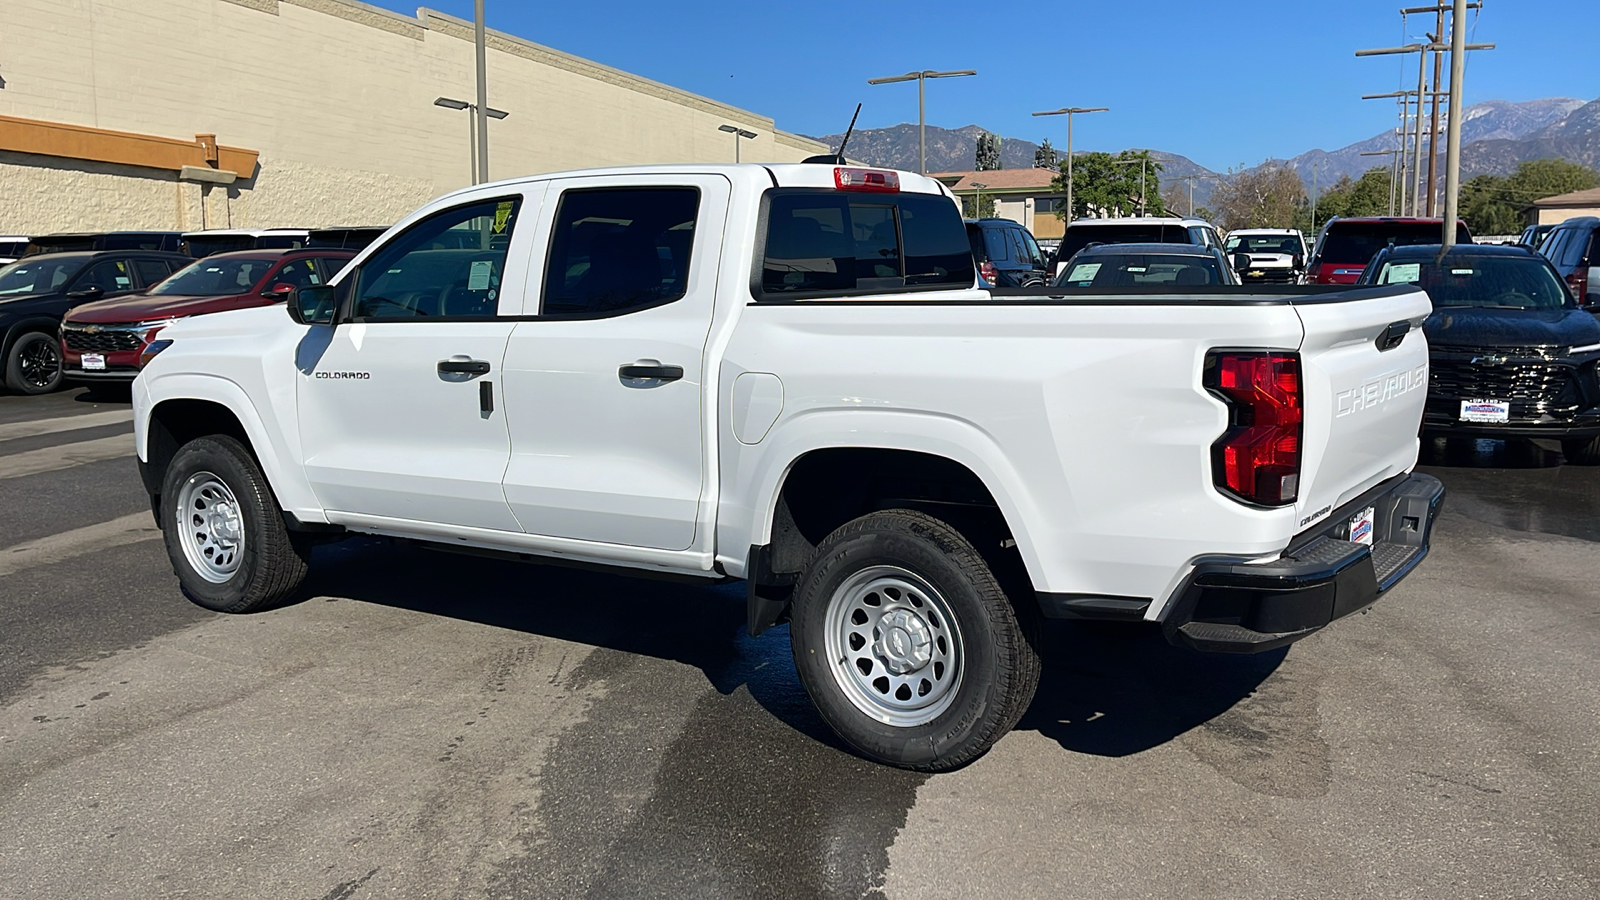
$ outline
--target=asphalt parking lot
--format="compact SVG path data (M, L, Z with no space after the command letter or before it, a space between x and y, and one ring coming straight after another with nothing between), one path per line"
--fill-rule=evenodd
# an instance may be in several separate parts
M1564 466L1559 454L1522 444L1429 445L1424 462L1450 489L1431 559L1376 607L1282 652L1222 658L1172 648L1150 635L1062 625L1051 627L1044 683L1022 725L975 765L933 778L868 764L842 749L817 719L793 675L786 629L745 637L741 586L705 589L440 554L361 539L319 549L307 600L262 614L230 618L200 610L179 595L135 472L128 404L75 393L0 400L0 895L38 899L96 897L863 897L1408 897L1600 897L1600 469Z

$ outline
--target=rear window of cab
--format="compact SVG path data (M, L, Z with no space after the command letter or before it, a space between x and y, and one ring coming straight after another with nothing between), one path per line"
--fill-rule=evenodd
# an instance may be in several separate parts
M765 236L755 292L759 299L774 300L856 296L893 291L970 288L977 282L972 250L960 212L952 200L942 195L914 193L857 193L834 190L782 189L767 192L764 212Z

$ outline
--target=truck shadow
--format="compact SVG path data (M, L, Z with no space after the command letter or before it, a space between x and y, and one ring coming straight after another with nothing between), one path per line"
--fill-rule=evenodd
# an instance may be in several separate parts
M1113 757L1127 756L1159 746L1221 715L1252 694L1283 662L1288 648L1251 655L1202 653L1169 644L1154 627L1104 623L1047 621L1043 636L1044 667L1037 695L1017 729L1036 731L1072 752Z
M806 738L845 749L813 709L794 671L786 626L751 639L744 631L744 583L708 587L436 552L377 539L357 539L319 549L308 589L313 597L371 603L671 661L698 668L717 693L727 696L744 687L761 708ZM1038 693L1018 728L1040 732L1071 752L1120 757L1159 746L1229 710L1276 670L1287 650L1251 656L1203 654L1169 645L1156 631L1052 621L1044 630L1045 665Z
M1540 469L1563 466L1564 458L1558 449L1543 447L1530 440L1516 439L1479 439L1459 437L1425 437L1421 443L1419 461L1420 465L1460 468Z

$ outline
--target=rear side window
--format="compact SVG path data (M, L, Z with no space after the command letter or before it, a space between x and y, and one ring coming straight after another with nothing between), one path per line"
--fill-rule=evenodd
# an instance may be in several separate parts
M568 190L563 196L554 222L541 311L546 316L614 316L672 302L685 296L700 193L694 188L616 189Z
M140 259L134 261L134 266L144 287L154 286L165 279L172 273L168 264L160 260Z
M1320 256L1323 263L1366 265L1378 251L1390 245L1399 246L1438 244L1441 239L1441 228L1438 224L1418 223L1336 223L1331 226L1325 236ZM1456 238L1458 244L1471 244L1470 234L1464 226L1458 226Z
M766 243L761 268L761 292L766 296L833 295L880 292L905 287L970 287L975 281L973 253L977 246L977 234L970 239L954 203L944 196L927 194L868 195L856 196L836 191L795 190L769 193ZM987 244L990 257L1004 258L992 242ZM984 229L985 241L993 234L1003 241L1005 235Z
M1012 255L1007 238L1007 230L1003 228L989 228L984 230L986 254L990 260L1005 260L1010 259Z

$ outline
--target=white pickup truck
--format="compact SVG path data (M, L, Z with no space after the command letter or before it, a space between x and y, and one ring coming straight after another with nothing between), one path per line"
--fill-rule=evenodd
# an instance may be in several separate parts
M1438 480L1413 472L1427 381L1426 294L1406 287L1140 290L1062 296L1048 288L981 291L957 205L939 182L905 172L803 164L657 167L573 172L479 186L442 197L399 222L324 287L300 289L287 304L186 319L162 332L134 389L140 468L183 591L203 607L241 613L284 602L304 579L314 543L357 532L519 558L747 583L750 632L787 620L802 683L828 722L866 757L933 771L968 763L1015 725L1036 690L1041 617L1145 621L1198 650L1248 652L1282 646L1370 604L1422 560L1443 492Z

